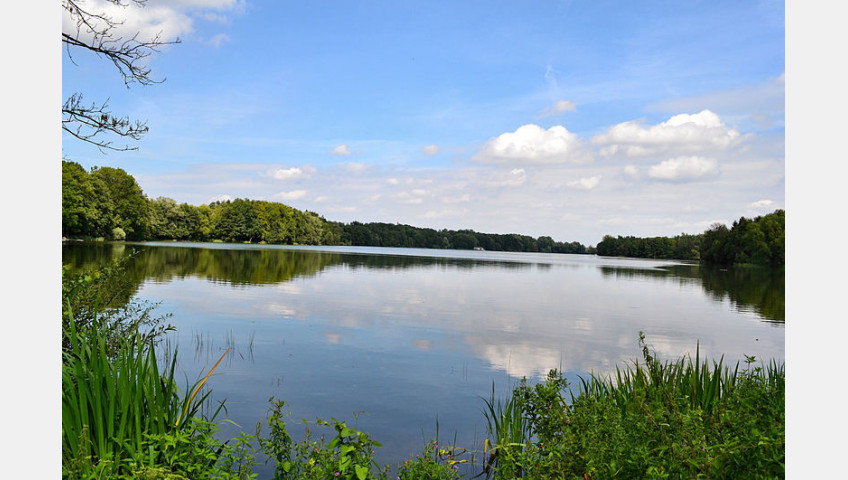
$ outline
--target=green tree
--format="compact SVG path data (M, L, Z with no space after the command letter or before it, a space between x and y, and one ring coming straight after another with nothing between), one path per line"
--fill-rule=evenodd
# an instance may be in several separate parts
M113 207L107 187L100 178L92 177L79 163L62 160L62 235L70 237L81 236L104 237L110 235L113 228Z
M149 238L149 203L141 188L132 176L126 173L123 169L108 167L93 167L91 174L92 178L100 179L106 187L113 205L113 226L122 228L126 232L127 240L143 240Z

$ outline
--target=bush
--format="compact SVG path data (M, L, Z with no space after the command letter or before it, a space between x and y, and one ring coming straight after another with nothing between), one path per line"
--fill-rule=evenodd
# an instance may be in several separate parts
M115 227L111 232L113 240L122 241L126 239L126 235L125 231L121 228L119 227Z

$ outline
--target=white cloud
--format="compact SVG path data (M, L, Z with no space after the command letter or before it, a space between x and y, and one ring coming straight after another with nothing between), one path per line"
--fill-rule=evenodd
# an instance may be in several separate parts
M556 116L568 111L576 111L576 103L566 100L559 100L552 106L546 108L541 112L537 116L537 118L541 117Z
M639 174L638 168L636 166L632 165L626 165L623 169L623 173L628 176L634 178L638 178Z
M307 168L292 167L290 168L283 168L271 170L266 173L266 176L272 178L279 180L289 180L303 177L307 178L314 172L314 168L306 167Z
M352 154L349 149L349 145L343 144L336 147L329 152L331 154L338 156L348 156Z
M120 38L128 40L138 33L138 41L148 41L160 34L160 40L167 41L190 34L194 31L194 21L192 14L204 19L213 18L220 23L226 19L222 12L235 11L243 5L243 0L150 0L141 8L132 3L122 6L103 0L88 0L80 6L92 15L101 15L112 20L116 25L112 32L114 41ZM67 10L63 10L62 19L62 31L74 35L76 34L75 18L71 16ZM209 41L216 46L228 37L217 35ZM105 24L93 17L92 26L96 29L102 29ZM80 32L80 37L86 40L91 39L91 34L83 27Z
M221 195L217 195L209 199L208 203L219 202L223 202L232 201L232 197L230 195L222 194Z
M525 183L527 179L526 171L522 168L517 168L507 172L496 172L490 176L489 180L482 182L483 184L496 187L507 187L505 186L514 187L519 186Z
M785 72L764 82L751 85L746 85L732 89L717 91L691 97L676 98L663 100L647 107L652 111L677 112L686 110L695 111L706 108L721 112L725 115L747 115L758 125L762 127L768 127L778 124L782 124L785 107Z
M223 43L231 41L231 38L227 35L222 33L214 36L206 42L208 44L218 49Z
M577 163L591 161L591 157L575 133L569 132L564 126L554 126L546 130L536 124L530 124L519 127L515 132L507 132L489 140L479 152L472 157L473 162L501 164L507 163L536 164Z
M280 192L274 195L274 199L286 201L289 200L294 200L301 199L305 197L307 193L305 190L295 190L288 192Z
M424 199L412 192L403 191L395 195L396 200L400 203L405 204L422 204Z
M354 162L346 162L348 163L339 164L341 168L350 173L357 174L357 175L363 173L369 166L365 164Z
M461 203L465 203L471 201L471 194L466 193L456 197L442 197L441 202L446 204Z
M747 207L753 209L768 209L777 208L777 204L770 200L761 200L748 204Z
M589 190L593 189L599 185L601 177L599 176L594 176L592 177L584 178L574 181L568 182L566 185L569 187L578 189Z
M648 177L660 180L675 181L691 181L714 177L719 173L717 161L713 159L695 156L689 156L687 157L678 157L666 160L657 165L652 166L648 173Z
M430 210L421 215L421 218L428 219L434 219L453 218L460 219L467 218L468 214L469 214L468 210L464 209L457 210L453 209L445 209L437 211L435 210Z
M434 155L438 153L439 153L440 149L438 145L432 144L433 145L428 145L422 148L421 151L427 155Z
M631 121L620 123L609 128L606 133L600 134L591 139L592 144L602 146L601 153L605 155L612 155L620 151L629 156L641 156L665 153L695 153L705 151L723 150L738 145L744 138L736 129L727 127L716 114L708 110L704 110L696 114L681 114L673 116L668 120L657 125L646 127L638 121Z

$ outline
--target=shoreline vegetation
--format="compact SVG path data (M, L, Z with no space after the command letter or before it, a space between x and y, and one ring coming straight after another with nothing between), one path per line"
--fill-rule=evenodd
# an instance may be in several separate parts
M555 369L542 383L521 382L507 399L484 398L484 416L489 428L482 449L469 450L460 445L445 445L434 439L401 465L378 465L373 456L381 443L339 419L290 422L283 399L270 398L267 418L259 419L255 430L223 441L218 434L226 404L213 399L214 381L206 382L214 367L202 378L181 388L176 379L176 353L163 352L158 343L169 329L166 317L151 317L152 305L123 300L119 293L124 265L120 262L78 274L62 269L62 464L63 478L226 479L259 478L253 469L264 463L274 466L272 479L364 479L549 478L599 479L610 478L783 478L785 474L785 370L783 362L764 362L747 356L744 365L701 359L697 345L694 359L689 356L671 361L660 361L640 331L641 359L619 367L611 377L591 375L573 386ZM292 427L302 423L303 439L295 440Z
M742 217L729 228L717 223L701 234L643 238L606 235L596 246L586 246L576 242L556 241L549 236L533 237L514 233L508 234L481 233L470 230L438 230L407 225L375 222L370 223L329 221L315 212L299 210L281 203L239 198L195 206L164 197L149 199L132 176L121 169L109 167L94 167L88 172L78 163L62 160L62 239L111 240L163 240L300 245L335 245L526 252L558 253L697 261L703 264L724 266L747 264L780 267L785 265L785 210L750 219Z

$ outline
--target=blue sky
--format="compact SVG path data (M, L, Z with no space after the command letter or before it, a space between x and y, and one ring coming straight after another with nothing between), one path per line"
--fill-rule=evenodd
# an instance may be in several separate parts
M147 121L151 130L132 152L106 152L63 135L62 155L85 166L115 166L135 176L149 198L164 196L196 205L236 197L278 201L322 214L327 220L400 222L416 226L549 236L594 246L604 234L648 236L704 232L712 223L765 214L785 206L784 104L785 38L783 2L626 2L622 1L452 2L149 0L145 9L125 8L127 27L183 40L151 57L150 67L163 84L125 88L114 66L80 52L62 59L62 96L81 91L91 101L109 98L113 111Z

